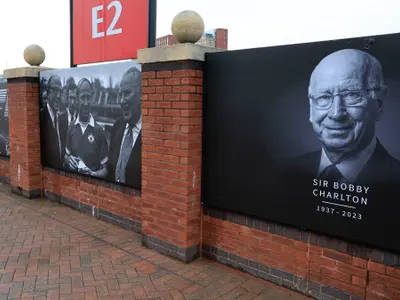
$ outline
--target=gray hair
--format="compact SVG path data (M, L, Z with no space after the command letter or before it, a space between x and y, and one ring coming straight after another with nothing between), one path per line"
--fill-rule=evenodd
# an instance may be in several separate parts
M123 74L121 82L125 77L132 75L131 76L133 77L132 86L132 90L134 94L134 98L139 97L139 101L140 100L141 94L141 71L139 70L135 67L132 67L129 69Z

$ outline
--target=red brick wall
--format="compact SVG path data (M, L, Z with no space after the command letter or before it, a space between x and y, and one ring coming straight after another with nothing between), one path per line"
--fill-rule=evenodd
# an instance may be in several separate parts
M168 35L168 40L167 45L174 45L179 43L173 35Z
M150 71L142 70L142 112L143 116L142 147L142 196L143 200L142 217L142 226L144 234L166 241L176 246L186 248L199 244L200 238L200 190L202 146L201 142L202 122L202 78L203 74L201 70L196 70L184 67L185 63L175 65L171 63L169 68L181 68L177 70Z
M384 254L377 250L361 247L356 251L357 245L350 246L344 241L335 240L336 249L332 249L327 242L317 242L318 235L298 231L298 239L282 236L286 228L277 226L274 230L270 230L275 224L258 223L259 230L254 227L254 221L250 219L244 220L242 225L208 215L204 215L203 220L203 243L206 249L210 246L215 249L225 251L230 255L223 254L224 258L232 260L228 264L241 268L241 264L245 271L250 270L250 273L257 273L248 267L256 263L275 269L270 273L277 276L272 278L278 281L279 270L292 275L299 281L305 281L305 287L296 286L296 279L292 285L287 281L287 286L305 293L310 293L319 298L322 285L322 292L331 297L340 292L349 296L370 299L400 299L400 257L395 254ZM387 266L383 263L375 263L374 259L386 260L398 268ZM261 229L267 226L271 232L278 231L280 232L272 233ZM234 255L248 260L240 260ZM253 228L248 226L245 224L252 224ZM348 253L354 251L354 256ZM361 255L356 255L357 251ZM232 253L234 258L230 258Z
M170 46L176 44L178 44L178 42L174 36L170 34L171 35L168 35L157 38L156 42L156 46L159 47L163 47Z
M9 181L9 159L7 158L2 158L1 156L0 161L0 175L1 181L8 183Z
M216 28L216 48L228 50L228 30L226 29L222 29L218 28L217 30Z
M88 178L88 182L83 181L81 176L77 174L72 174L69 176L65 176L49 170L44 169L42 174L43 178L43 189L48 192L53 193L59 196L65 197L73 201L86 204L99 209L102 209L118 216L126 217L141 223L141 207L142 203L139 196L135 196L110 188L103 186L104 185L112 185L111 183L107 183L97 179Z
M8 94L9 100L8 104L9 114L10 156L10 166L9 170L10 174L11 186L21 188L28 193L35 191L37 192L41 190L41 170L40 143L39 116L39 85L36 79L28 78L30 79L10 79L8 82Z

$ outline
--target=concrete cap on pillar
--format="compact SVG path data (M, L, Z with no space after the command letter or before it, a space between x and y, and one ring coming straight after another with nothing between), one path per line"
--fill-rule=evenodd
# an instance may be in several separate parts
M35 44L26 47L23 54L24 56L25 61L31 66L39 66L44 62L45 58L45 53L43 49L39 46Z
M171 30L173 35L179 43L194 43L198 42L204 33L204 22L201 16L197 12L189 10L185 10L177 14L174 18L171 25Z
M195 44L200 40L204 33L204 22L201 16L196 12L190 10L186 10L177 14L174 18L171 25L171 30L175 38L180 44L174 44L167 47L155 47L144 49L138 49L138 55L137 62L141 64L145 64L161 62L182 61L190 60L199 61L205 61L205 54L212 52L220 52L225 50L214 47L211 47Z
M23 53L24 59L30 66L23 67L4 70L4 74L3 74L6 79L19 78L25 77L38 78L41 71L50 70L50 68L39 66L45 61L45 53L43 49L39 46L35 44L27 46Z

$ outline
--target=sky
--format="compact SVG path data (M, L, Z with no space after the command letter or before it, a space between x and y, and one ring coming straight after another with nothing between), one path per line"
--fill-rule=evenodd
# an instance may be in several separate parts
M194 10L202 16L205 24L205 30L216 28L228 28L228 49L232 50L263 47L288 44L308 42L400 32L400 0L283 0L249 0L243 1L235 0L157 0L157 37L171 33L171 22L175 15L183 10ZM0 74L7 68L23 67L27 65L23 58L23 52L26 46L33 44L38 44L43 48L46 54L46 59L42 66L53 68L68 68L70 51L69 36L69 0L0 0L1 5L0 14Z

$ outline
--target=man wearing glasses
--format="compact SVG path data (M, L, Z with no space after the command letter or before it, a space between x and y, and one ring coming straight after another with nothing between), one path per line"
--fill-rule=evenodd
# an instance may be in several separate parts
M303 164L313 168L316 176L321 179L326 179L338 182L366 184L379 181L384 182L396 179L400 170L400 162L393 158L382 145L375 135L375 127L382 115L387 89L384 83L382 69L379 61L368 53L357 50L348 49L335 52L323 58L312 73L309 84L309 97L310 113L309 120L322 145L322 149L305 155L301 160Z

